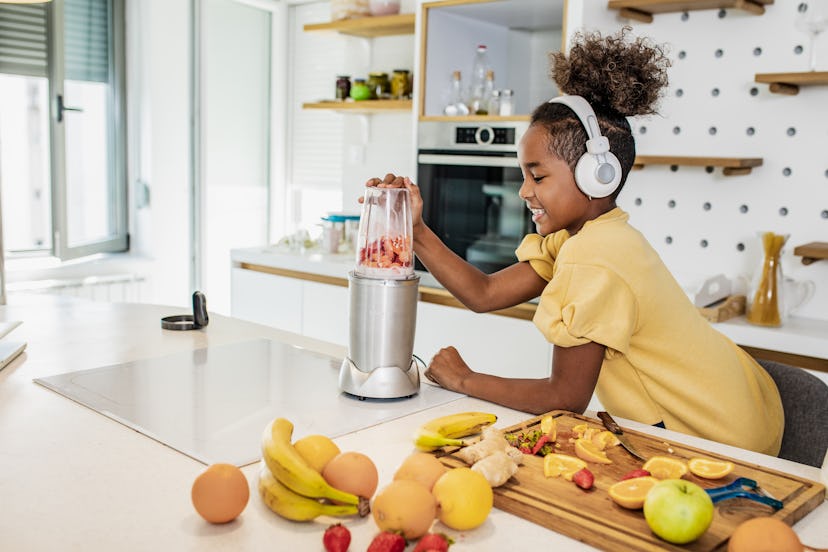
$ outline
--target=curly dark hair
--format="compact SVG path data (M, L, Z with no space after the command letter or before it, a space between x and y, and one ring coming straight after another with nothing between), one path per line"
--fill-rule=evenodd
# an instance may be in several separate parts
M563 52L550 52L550 75L563 93L581 96L589 102L596 114L601 131L609 141L611 150L619 160L622 170L621 183L614 195L619 193L633 164L635 156L635 144L627 116L655 114L658 101L668 82L667 68L671 65L663 46L652 44L647 38L639 37L630 41L626 36L632 29L627 26L614 35L604 37L598 32L576 33L568 55ZM550 140L550 151L568 163L573 172L578 159L586 150L585 143L588 137L579 119L567 106L556 103L544 103L536 108L531 117L531 125L540 124L548 129Z

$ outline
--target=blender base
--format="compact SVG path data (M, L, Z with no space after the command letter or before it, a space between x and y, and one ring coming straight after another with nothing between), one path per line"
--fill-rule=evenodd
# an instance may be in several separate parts
M416 360L412 359L408 369L404 370L396 366L378 367L369 372L360 371L352 361L346 357L343 362L340 370L339 385L341 390L362 399L369 398L378 398L387 399L411 397L419 392L420 382L419 372Z

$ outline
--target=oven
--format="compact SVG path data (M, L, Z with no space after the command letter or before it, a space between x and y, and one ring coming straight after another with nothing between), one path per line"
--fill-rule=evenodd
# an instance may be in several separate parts
M499 122L421 121L418 126L417 182L424 200L423 219L451 250L486 273L492 273L516 262L515 251L525 234L534 230L531 215L518 195L522 179L517 160L517 145L529 122L519 121ZM418 261L417 269L425 269Z

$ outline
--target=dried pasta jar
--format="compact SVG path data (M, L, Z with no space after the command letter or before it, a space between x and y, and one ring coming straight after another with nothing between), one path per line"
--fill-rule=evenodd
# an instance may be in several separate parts
M359 18L371 15L369 3L369 0L331 0L330 4L331 10L331 17L333 21L355 18Z
M753 278L748 297L748 304L746 317L747 321L753 324L762 326L777 327L782 325L784 306L782 294L783 286L782 270L780 259L782 250L789 236L776 234L772 232L765 232L761 235L764 257L761 266Z
M362 277L385 279L407 279L414 276L413 225L409 192L403 188L387 188L367 187L365 193L357 240L355 273Z

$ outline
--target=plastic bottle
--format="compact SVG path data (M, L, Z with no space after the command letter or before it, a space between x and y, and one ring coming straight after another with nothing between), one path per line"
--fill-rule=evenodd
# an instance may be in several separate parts
M490 66L486 46L481 44L477 46L472 68L469 108L471 113L477 113L478 109L483 107L484 109L488 107L482 103L485 92L487 73L490 69Z
M473 98L473 108L472 113L479 115L493 114L497 114L490 111L489 107L494 91L494 72L491 70L487 70L482 93L479 98Z
M448 116L466 115L470 114L468 108L463 100L461 72L457 70L453 71L450 85L449 98L448 102L444 110L444 114Z

